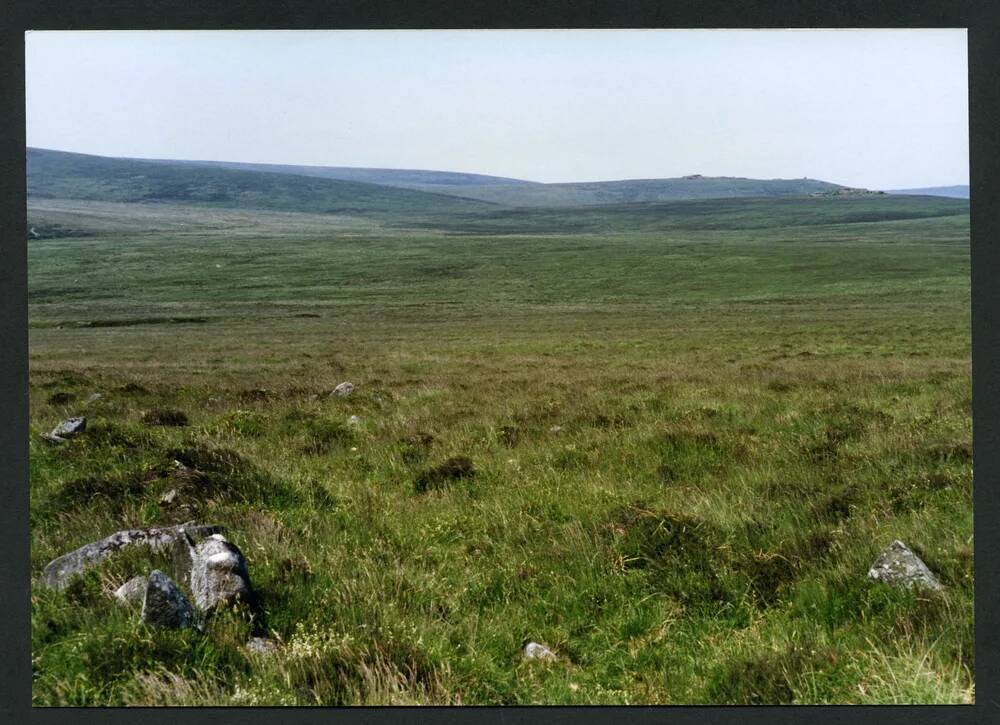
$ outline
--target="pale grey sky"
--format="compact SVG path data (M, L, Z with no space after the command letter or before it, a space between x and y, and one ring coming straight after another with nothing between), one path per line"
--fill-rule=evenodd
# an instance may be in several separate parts
M26 35L28 145L113 156L433 169L484 173L550 182L665 177L695 173L766 178L809 177L874 189L968 183L966 32L962 30L833 31L163 31L31 32Z

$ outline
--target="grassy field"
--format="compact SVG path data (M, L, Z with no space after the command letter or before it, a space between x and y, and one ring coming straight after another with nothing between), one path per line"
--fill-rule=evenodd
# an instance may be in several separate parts
M36 199L29 204L29 222L54 234L29 241L33 692L35 705L278 704L963 703L974 696L968 202L908 197L851 199L723 200L566 210L449 211L405 218ZM149 629L107 593L131 576L168 563L140 554L116 559L58 593L37 586L42 567L56 556L117 529L193 520L223 524L246 555L264 610L253 622L238 610L213 617L205 633ZM866 579L868 566L894 538L916 550L946 586L941 594L893 589ZM38 436L72 413L88 415L88 432L62 446L48 447ZM174 459L203 471L204 485L167 507L159 496L179 486ZM282 643L275 656L250 655L243 645L256 632ZM530 638L558 653L554 663L524 661L520 648ZM186 426L155 425L156 413L182 411ZM358 387L348 399L323 396L345 379ZM472 461L473 473L442 465L458 456Z

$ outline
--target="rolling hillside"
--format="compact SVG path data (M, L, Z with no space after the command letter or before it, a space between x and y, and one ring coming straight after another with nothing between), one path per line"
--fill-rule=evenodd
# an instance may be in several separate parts
M436 186L435 190L440 193L449 193L509 206L548 207L561 206L601 205L698 199L799 196L817 193L829 193L844 188L836 184L809 179L788 180L784 179L761 180L731 177L706 177L694 175L690 177L551 184L520 185Z
M548 184L509 178L467 173L404 169L383 169L198 161L119 159L39 149L28 149L29 196L40 198L71 198L101 201L163 201L311 212L341 211L362 212L395 210L448 211L483 208L468 200L513 207L558 207L719 198L776 197L834 193L847 187L813 179L756 179L692 175L678 178L646 179ZM417 192L435 195L433 199L413 194ZM411 192L402 195L388 189Z
M274 173L121 159L29 148L27 152L27 189L29 199L72 199L107 202L155 202L231 208L355 215L472 211L489 206L485 202L375 184Z
M445 188L450 194L463 187L498 186L538 187L544 185L539 183L510 178L468 173L426 170L317 166L196 160L150 160L154 163L174 164L287 174L376 184L406 188L428 189ZM143 159L128 159L136 161Z

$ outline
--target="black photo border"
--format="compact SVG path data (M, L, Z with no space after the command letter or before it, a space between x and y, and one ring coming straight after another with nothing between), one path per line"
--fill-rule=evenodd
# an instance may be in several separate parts
M330 721L354 724L392 722L613 722L623 719L643 723L789 723L810 720L833 723L1000 723L1000 620L996 603L1000 598L1000 499L995 492L1000 469L1000 278L1000 149L1000 3L995 0L624 0L494 1L318 0L170 0L15 0L0 11L0 196L0 480L3 496L0 512L0 628L0 723L172 723L179 716L187 723L300 723ZM974 705L784 706L524 707L186 708L180 714L167 708L32 708L31 701L28 487L28 368L25 176L24 37L25 30L172 29L270 29L308 29L795 28L967 28L969 58L973 409L976 657Z

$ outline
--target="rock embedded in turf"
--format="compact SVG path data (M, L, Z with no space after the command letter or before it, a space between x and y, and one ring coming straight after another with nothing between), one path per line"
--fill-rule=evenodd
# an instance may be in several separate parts
M246 559L238 547L219 534L215 534L205 539L195 548L192 559L191 580L191 588L196 604L200 609L208 611L220 606L242 601L247 602L251 600L253 595Z
M170 577L158 570L153 570L149 576L146 587L141 614L142 621L152 625L175 629L180 629L193 626L195 622L195 609Z
M881 553L872 565L868 573L868 577L888 584L910 588L914 587L927 588L938 592L943 588L940 582L921 559L901 541L895 540Z
M54 435L50 433L41 433L41 438L48 443L52 445L59 445L65 443L67 439Z
M168 506L174 503L178 495L178 492L176 488L174 488L163 494L159 499L159 503Z
M355 386L350 382L345 381L339 384L333 389L332 394L337 397L348 397L353 393Z
M85 431L86 427L86 417L74 417L63 421L52 430L49 435L53 437L64 439L71 438Z
M169 550L179 540L184 541L188 537L199 539L219 532L223 527L216 525L198 525L192 522L176 526L159 528L125 530L116 532L100 540L89 543L50 562L43 570L41 580L42 585L50 588L61 589L67 585L71 578L130 546L145 545L157 551Z
M246 643L246 648L250 653L266 655L276 653L278 649L278 644L269 638L259 637L253 637Z
M142 602L147 588L148 580L147 576L139 575L128 580L114 592L115 598L122 602L132 604L137 604Z
M554 652L545 646L534 641L530 641L525 646L523 652L525 658L546 661L553 661L557 658Z
M361 422L361 418L356 415L351 415L348 419L348 424L353 425L359 425Z

